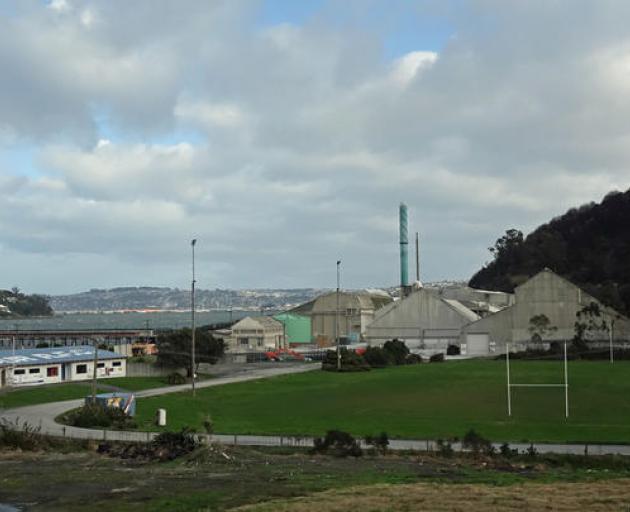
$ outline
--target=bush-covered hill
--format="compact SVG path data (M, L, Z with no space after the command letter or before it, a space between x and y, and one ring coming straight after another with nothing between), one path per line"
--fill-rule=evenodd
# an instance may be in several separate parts
M545 267L549 268L580 286L603 302L626 314L630 313L630 190L623 192L610 192L600 204L592 203L570 210L565 214L539 227L525 238L518 230L509 230L490 249L495 259L475 274L469 282L471 287L509 291Z
M0 290L0 317L16 317L39 316L49 316L54 313L48 302L48 297L40 295L28 295L21 292L16 287L11 290Z

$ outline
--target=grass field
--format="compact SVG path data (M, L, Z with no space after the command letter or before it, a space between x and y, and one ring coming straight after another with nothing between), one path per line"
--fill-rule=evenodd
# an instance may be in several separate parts
M210 413L217 433L312 435L322 435L327 429L338 428L360 436L386 431L390 437L424 439L460 437L470 428L495 441L602 442L630 442L630 363L569 362L570 419L564 420L564 388L522 388L513 390L513 418L508 418L506 412L505 364L498 361L462 361L391 368L363 373L340 374L317 371L198 390L194 399L188 392L138 400L137 419L141 429L154 429L152 422L156 408L167 408L170 430L188 426L202 430L203 419ZM533 362L515 361L512 366L513 383L562 383L563 370L560 362Z
M40 386L26 387L9 390L5 388L0 395L0 408L8 408L82 398L91 393L91 382L77 382ZM167 386L166 377L122 377L98 380L99 392L109 392L109 386L114 386L131 391L136 391L158 387Z

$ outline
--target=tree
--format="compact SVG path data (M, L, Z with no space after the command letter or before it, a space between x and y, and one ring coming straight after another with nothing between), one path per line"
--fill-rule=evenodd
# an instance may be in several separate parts
M157 360L158 364L172 368L186 368L189 378L192 374L191 367L191 348L192 344L191 329L185 328L160 334L157 341L158 353ZM208 330L198 328L195 332L195 358L197 366L195 369L196 372L200 363L216 364L224 354L224 344L222 340L214 338Z
M540 342L544 341L546 337L556 331L557 331L557 327L551 325L549 318L544 314L534 315L534 316L530 318L528 331L530 332L531 340L534 342Z
M580 310L576 312L576 320L574 326L575 332L573 340L574 347L579 350L586 350L587 346L586 341L594 336L597 332L608 331L608 325L605 319L598 303L591 302L587 305L583 306Z
M401 365L405 364L407 355L409 354L409 350L405 343L397 339L392 339L394 340L387 341L383 346L384 351L388 353L396 365Z
M524 239L523 234L520 230L514 229L507 230L505 235L497 239L493 247L487 248L493 255L496 260L500 258L508 258L517 252L523 243Z

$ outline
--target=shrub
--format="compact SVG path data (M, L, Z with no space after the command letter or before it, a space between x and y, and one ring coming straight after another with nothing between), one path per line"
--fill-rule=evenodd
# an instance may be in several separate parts
M393 360L394 364L399 365L405 364L406 357L409 353L409 350L405 343L397 339L393 339L384 343L383 349L389 354L391 359Z
M151 446L154 450L157 457L162 460L172 460L180 456L191 452L199 445L193 430L185 426L181 431L177 432L166 431L159 434L151 441Z
M358 457L362 455L362 451L358 443L353 436L346 432L335 430L329 430L324 438L315 438L313 450L314 453L329 453L329 449L334 456L341 457L353 456Z
M167 376L167 383L170 385L178 385L185 384L186 382L186 378L182 375L180 373L174 372Z
M444 353L437 353L432 355L431 356L429 360L429 361L433 363L434 362L444 362L445 360L445 358Z
M389 445L389 441L387 433L381 431L381 434L377 436L366 436L364 440L367 445L373 447L377 451L383 453L387 451Z
M538 453L532 442L526 451L526 455L533 458L537 456Z
M473 429L470 429L465 435L462 440L462 448L470 450L476 455L481 453L491 455L494 453L494 448L492 444L489 440L484 438Z
M32 426L25 422L21 426L17 423L11 423L5 419L0 419L0 446L3 447L18 449L26 451L32 451L41 448L44 438L40 433L40 428Z
M214 423L210 415L211 414L207 414L205 418L204 417L203 425L205 432L210 435L214 432Z
M97 404L95 405L88 404L67 413L64 417L64 422L72 426L84 428L91 428L96 427L122 429L132 428L136 428L136 424L122 409L111 407L103 407Z
M459 346L458 345L454 345L450 344L452 345L448 345L446 354L449 355L460 355L461 351Z
M345 347L340 349L341 359L341 371L346 372L369 371L370 367L362 356L358 355L354 350L347 350ZM337 371L337 354L335 350L328 350L322 362L322 369L326 371Z
M408 364L419 364L423 362L423 359L421 355L417 354L413 354L409 353L405 359L405 363Z
M518 455L518 451L519 450L510 448L509 444L506 442L507 443L503 443L500 447L500 453L503 457L508 458L510 458Z
M451 442L447 440L438 439L437 441L438 453L443 456L446 457L451 457L454 453Z
M373 368L382 368L387 366L392 363L392 358L389 352L383 348L379 347L368 347L363 355L363 357L368 364Z

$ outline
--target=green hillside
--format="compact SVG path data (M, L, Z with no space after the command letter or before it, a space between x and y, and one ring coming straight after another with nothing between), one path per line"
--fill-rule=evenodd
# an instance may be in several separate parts
M542 269L547 267L578 285L605 303L626 314L630 313L630 233L628 226L630 215L630 190L625 192L610 192L600 204L592 203L575 208L539 227L526 237L516 230L509 230L490 249L494 256L493 260L473 276L469 283L471 287L512 292L515 287Z

